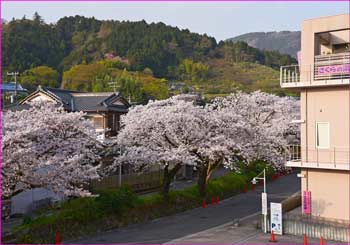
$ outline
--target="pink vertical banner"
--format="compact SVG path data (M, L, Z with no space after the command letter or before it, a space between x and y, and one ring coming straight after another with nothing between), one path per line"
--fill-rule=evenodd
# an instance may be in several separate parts
M299 67L300 70L301 64L301 51L298 51L297 54L297 59Z
M309 191L303 191L303 214L311 214L311 192Z

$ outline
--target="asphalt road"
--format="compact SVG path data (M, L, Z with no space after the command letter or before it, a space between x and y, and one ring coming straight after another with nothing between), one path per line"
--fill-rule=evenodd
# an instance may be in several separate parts
M160 218L155 220L140 224L133 225L120 229L101 233L88 237L73 241L66 241L66 243L78 243L82 244L93 243L134 243L132 244L141 243L158 244L163 243L211 228L224 224L233 220L245 217L261 210L261 198L262 186L259 186L253 191L237 195L231 198L221 201L220 204L214 206L210 205L206 208L198 208L174 215ZM274 202L279 202L300 190L300 179L294 174L282 177L272 182L267 185L268 200Z

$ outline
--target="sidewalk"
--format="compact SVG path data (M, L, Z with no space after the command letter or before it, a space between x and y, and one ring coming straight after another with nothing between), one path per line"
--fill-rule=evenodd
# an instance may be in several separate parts
M256 222L258 218L258 214L253 214L255 215L248 216L240 220L240 225L236 227L232 222L219 226L200 232L167 242L166 244L303 244L303 237L296 236L290 235L275 235L276 243L269 242L270 234L264 234L261 230L256 228ZM320 240L318 239L307 238L308 244L320 244ZM324 244L348 244L337 242L324 240Z

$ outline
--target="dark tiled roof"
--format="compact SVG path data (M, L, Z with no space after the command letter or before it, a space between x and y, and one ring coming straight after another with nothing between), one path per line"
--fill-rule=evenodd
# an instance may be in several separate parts
M72 99L73 97L73 102L72 100L74 110L81 111L102 111L106 110L106 106L103 102L112 95L115 95L112 93L80 93L78 94L73 94Z
M63 105L66 110L71 111L84 111L88 112L95 111L105 112L109 111L126 112L130 106L126 100L118 93L108 92L96 92L91 93L87 92L82 92L66 90L55 88L39 87L36 93L41 91ZM112 104L117 100L123 101L123 105L116 105ZM31 95L27 96L30 97Z
M72 106L71 107L72 94L76 93L78 91L63 90L63 89L44 87L39 87L37 91L42 91L51 97L53 97L56 101L61 102L64 108L68 110L71 110Z

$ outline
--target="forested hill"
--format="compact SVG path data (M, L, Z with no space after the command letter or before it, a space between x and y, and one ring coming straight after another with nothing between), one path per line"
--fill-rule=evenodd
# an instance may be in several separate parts
M162 23L155 23L120 21L103 21L81 16L67 17L62 18L54 24L47 24L36 12L32 19L22 18L3 23L3 72L17 70L21 73L21 82L31 90L38 84L59 86L73 89L95 91L112 89L106 84L112 81L116 81L118 77L125 77L129 82L118 81L120 90L124 90L133 97L140 97L158 98L148 90L156 91L159 84L163 84L161 90L165 90L164 83L170 90L194 90L208 94L224 94L230 92L234 87L241 86L253 89L258 88L277 89L277 68L281 65L287 65L296 61L288 55L282 55L277 52L263 51L253 48L242 42L233 44L224 42L217 43L215 38L195 33L166 25ZM163 97L170 95L164 92ZM266 73L266 78L260 75Z
M110 53L122 57L126 57L130 62L132 69L141 70L148 67L158 76L167 76L167 67L176 66L184 57L192 57L197 59L205 55L217 46L215 39L204 35L195 34L188 31L168 26L162 23L148 24L144 21L136 22L100 21L93 18L87 18L80 16L62 18L54 25L45 24L37 14L33 20L24 19L12 21L4 25L3 43L4 47L4 67L9 67L24 70L33 66L48 65L56 69L69 69L73 64L88 63L103 59L105 54Z

